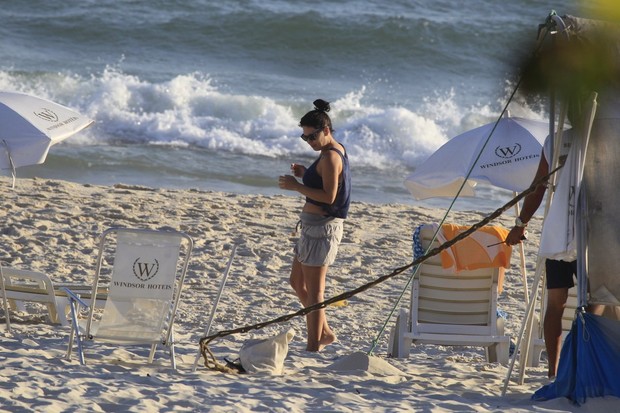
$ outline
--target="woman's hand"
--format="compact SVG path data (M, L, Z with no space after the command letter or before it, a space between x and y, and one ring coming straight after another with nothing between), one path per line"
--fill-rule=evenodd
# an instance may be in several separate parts
M288 175L283 175L279 177L279 188L287 190L296 190L299 186L300 184L294 176Z
M294 176L299 178L303 177L304 174L306 170L306 167L302 165L294 163L292 163L291 166L291 172Z

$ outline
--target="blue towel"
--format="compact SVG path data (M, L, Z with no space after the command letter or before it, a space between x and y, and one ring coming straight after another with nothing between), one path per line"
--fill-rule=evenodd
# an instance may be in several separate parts
M414 260L424 255L425 251L425 250L422 246L420 240L420 233L422 226L423 225L419 225L415 230L413 234L413 246Z

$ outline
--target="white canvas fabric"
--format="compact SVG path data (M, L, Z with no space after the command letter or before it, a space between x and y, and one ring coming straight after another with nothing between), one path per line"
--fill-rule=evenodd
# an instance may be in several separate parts
M560 151L559 157L567 156L563 168L559 171L551 205L544 220L541 237L539 255L544 258L567 261L574 261L577 256L577 250L575 234L576 205L580 187L581 177L583 173L583 158L585 149L580 136L575 139L576 131L570 130L563 134L561 141L556 143L555 148ZM545 144L545 156L552 166L553 155L549 145ZM555 167L550 166L550 171Z
M135 233L119 233L118 238L112 280L110 286L109 298L106 303L103 316L95 333L99 339L109 338L130 340L132 337L140 341L149 340L160 340L163 327L173 296L178 255L181 238L151 234L147 245L141 241L142 235Z
M95 298L100 286L105 286L108 290L104 306L96 300L85 301L69 288L64 288L70 302L72 331L67 349L67 359L70 359L75 341L81 364L85 364L83 343L101 341L121 345L150 345L149 363L153 362L158 344L168 349L172 368L176 369L173 327L181 292L193 246L193 240L185 233L169 230L110 228L102 234L99 244L99 251L91 296ZM87 318L78 318L81 309L88 309ZM113 255L114 262L107 259Z
M508 190L520 192L529 187L535 175L540 158L542 145L548 133L549 128L546 122L515 117L505 117L500 119L496 126L495 122L478 127L452 138L434 153L405 180L404 185L417 200L433 197L454 197L471 169L471 172L459 196L474 196L474 189L478 182L483 182Z
M0 139L2 145L0 153L0 168L5 169L43 163L47 155L50 146L63 140L91 125L94 121L68 108L45 99L19 93L9 92L0 92Z

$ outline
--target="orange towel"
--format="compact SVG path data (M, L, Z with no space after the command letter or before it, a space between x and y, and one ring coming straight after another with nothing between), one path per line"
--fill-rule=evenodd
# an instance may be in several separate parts
M504 243L494 245L489 247L489 245L498 243L504 241L509 231L499 226L484 226L466 238L456 243L448 249L441 252L442 266L445 268L455 267L456 271L465 270L472 270L480 268L496 267L500 267L500 274L498 282L499 291L501 292L503 283L504 273L504 268L509 268L512 248ZM443 224L441 229L446 240L450 240L470 228L466 226L451 224Z

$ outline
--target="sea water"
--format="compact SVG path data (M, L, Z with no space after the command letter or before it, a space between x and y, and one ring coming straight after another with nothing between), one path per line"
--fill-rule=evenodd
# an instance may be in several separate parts
M553 9L560 14L585 15L578 1L432 0L345 0L341 1L225 0L217 2L208 0L72 0L57 2L42 0L4 0L0 13L0 90L34 94L71 107L95 120L94 126L52 147L45 164L17 169L18 177L38 177L104 185L119 183L169 188L188 188L245 193L295 195L277 188L277 176L288 173L290 162L309 164L317 155L300 138L299 120L317 97L330 101L335 137L348 148L353 176L353 200L445 207L450 200L414 201L402 181L422 162L454 135L497 119L516 84L520 62L533 50L539 26ZM510 192L482 185L476 198L458 200L454 208L491 210L510 199ZM509 107L513 114L544 120L547 112L544 103L514 98Z

